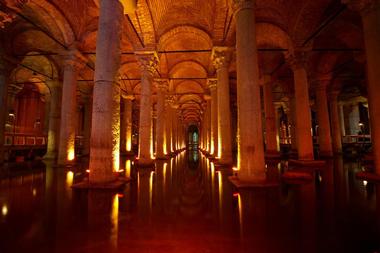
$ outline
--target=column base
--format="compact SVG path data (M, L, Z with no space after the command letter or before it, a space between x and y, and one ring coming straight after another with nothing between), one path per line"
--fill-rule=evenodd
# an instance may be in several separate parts
M360 172L356 173L356 178L363 181L368 181L372 183L380 184L380 175L375 173L367 172Z
M119 178L115 180L116 181L101 183L91 183L87 180L73 185L72 186L73 189L82 190L94 189L103 190L116 190L123 189L126 183L127 183L132 180L128 179L130 178Z
M136 163L137 167L142 168L150 168L155 166L154 160L144 160L146 161L140 160L136 160Z
M289 165L291 165L305 167L321 167L326 165L326 161L322 160L303 160L297 159L299 160L293 159L289 159L288 162Z
M268 188L277 187L279 186L279 182L268 181L267 179L263 180L259 180L255 181L256 180L240 180L238 176L232 176L228 177L229 180L236 188L240 189L241 188Z
M313 176L310 173L301 171L287 171L289 172L285 172L282 176L282 180L287 184L296 184L294 185L305 184L309 183L313 180Z
M281 153L277 151L267 151L265 154L265 159L280 159L281 157Z
M156 157L156 160L166 160L170 159L170 156L166 155L162 155L164 156L160 156Z
M43 156L43 160L56 160L58 155L57 153L49 153L45 154L45 156Z

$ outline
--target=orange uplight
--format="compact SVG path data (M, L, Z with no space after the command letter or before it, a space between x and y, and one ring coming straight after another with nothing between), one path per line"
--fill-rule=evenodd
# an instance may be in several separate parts
M90 170L88 169L85 171L88 173L90 173Z
M240 170L236 167L233 167L232 170L236 172Z
M233 197L238 198L239 197L239 193L238 192L234 192L236 193L233 193Z
M123 198L125 196L123 194L119 193L117 195L118 198Z
M71 148L69 148L68 151L67 157L68 161L73 161L75 158L75 151L73 147Z

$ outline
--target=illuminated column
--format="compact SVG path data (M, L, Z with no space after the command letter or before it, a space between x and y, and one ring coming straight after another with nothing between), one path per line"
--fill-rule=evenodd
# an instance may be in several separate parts
M341 129L342 136L345 136L346 134L345 126L345 122L344 117L345 119L344 112L344 105L342 104L338 104L339 108L339 117Z
M211 120L211 128L210 126L211 132L211 141L210 154L216 157L218 154L218 105L217 98L218 100L217 93L217 79L208 79L208 86L210 90L211 98L211 116L210 114Z
M207 115L206 121L207 126L206 133L206 142L207 144L206 149L209 154L211 154L211 142L212 144L211 137L212 139L211 130L212 132L211 125L211 96L207 95L205 95L204 98L205 99L207 103L207 107L206 111Z
M311 126L311 117L309 96L308 87L308 80L306 71L305 66L305 61L304 57L302 53L297 53L297 55L293 55L288 58L289 63L292 69L294 74L295 104L295 112L296 134L298 154L298 160L314 160Z
M339 91L335 91L331 92L329 97L330 105L331 128L331 134L333 138L332 141L333 152L336 153L341 153L342 151L342 138L340 122L338 99Z
M360 122L360 117L359 106L357 102L355 101L352 102L352 103L348 105L350 109L349 116L349 120L350 134L353 135L358 135L358 133L360 130L359 124Z
M178 118L177 111L178 107L179 107L177 103L174 103L170 106L172 106L172 126L172 144L173 152L176 152L178 149L177 145L178 131Z
M266 152L268 156L275 155L279 155L278 148L277 138L278 134L277 121L277 112L275 109L273 98L272 89L272 81L271 76L267 75L263 76L264 82L264 98L265 120L265 125L266 133L265 137L266 141Z
M91 130L92 116L92 102L93 104L92 97L93 91L91 86L91 89L88 89L88 93L84 99L84 134L83 153L85 155L89 155L90 153Z
M172 146L172 112L171 104L172 104L174 100L173 96L169 96L166 96L165 103L166 110L166 115L165 119L166 119L165 125L166 133L166 152L169 156L170 155L173 149Z
M367 87L368 95L372 143L372 147L374 156L375 168L376 174L380 175L380 90L378 86L380 79L379 63L380 59L380 15L380 0L343 0L343 2L350 3L352 8L361 12L365 45L367 61L367 77L368 83Z
M328 78L323 78L319 80L319 84L316 88L316 95L317 117L318 123L319 145L319 152L320 156L328 157L333 156L332 145L329 114L326 88L331 81L330 77L326 77Z
M297 144L296 125L296 101L293 93L290 96L290 118L289 116L291 127L291 149L292 153L297 153Z
M231 127L231 121L230 98L229 76L228 69L231 60L231 56L232 50L226 47L214 47L212 54L213 63L216 69L217 73L217 99L218 111L217 115L218 129L218 150L217 155L219 158L219 163L229 165L227 164L232 164L232 150Z
M151 92L155 70L158 64L158 55L154 52L137 52L136 55L138 59L141 69L141 91L140 110L139 133L139 165L146 166L153 164L153 154L151 154L151 150L152 140L152 109Z
M158 79L157 81L156 79L157 85L157 112L156 133L156 141L157 145L156 154L156 158L161 159L165 158L166 152L166 142L167 144L165 129L165 121L167 114L166 116L165 107L165 101L166 93L168 89L168 80L164 79Z
M261 110L261 102L259 82L258 56L256 40L255 13L255 0L237 0L233 2L236 22L236 53L237 75L237 96L238 118L238 159L239 179L243 181L258 182L266 181L266 175L265 168Z
M133 153L132 148L132 123L133 125L132 116L132 106L133 100L136 98L132 95L124 95L123 97L124 101L123 122L123 128L122 137L123 141L122 143L123 147L123 151L130 155Z
M51 95L49 118L48 136L47 145L47 152L44 158L47 159L55 159L57 158L59 143L59 133L61 113L62 93L62 87L57 79L52 81L48 81L47 84L50 89Z
M120 58L121 54L120 47L122 28L122 22L123 8L119 1L113 1L101 0L99 26L97 41L95 70L93 94L92 124L91 133L91 144L89 168L90 168L89 180L91 184L106 183L116 180L115 172L119 170L120 136L120 85L118 81L118 71L120 67Z
M58 162L57 160L58 165L64 165L75 160L75 134L77 102L77 77L80 69L83 67L86 60L77 50L70 50L64 57L64 72L62 92L61 118L60 123L60 135L59 139Z
M4 61L3 55L1 53L0 55L0 107L3 108L0 113L0 163L1 165L4 161L4 142L5 124L6 118L8 115L8 110L4 110L4 108L7 108L7 94L8 86L6 72L6 67ZM1 51L3 49L1 48L0 48Z

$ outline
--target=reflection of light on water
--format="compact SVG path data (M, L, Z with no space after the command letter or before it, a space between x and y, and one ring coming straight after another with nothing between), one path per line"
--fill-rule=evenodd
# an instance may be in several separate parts
M118 225L119 207L119 198L118 194L115 194L113 197L111 215L111 225L112 225L110 238L113 245L114 246L116 247L117 246L118 234Z
M36 188L33 188L32 193L35 198L37 196L37 192Z
M68 171L66 175L66 186L69 188L72 186L74 177L74 173L72 171Z
M8 212L8 208L6 204L5 203L2 207L2 214L4 217L7 216Z
M222 207L223 201L222 197L223 193L223 187L222 182L223 184L222 178L222 174L219 170L217 173L218 177L218 181L219 197L219 211L221 215L222 218L222 213L223 209Z
M243 218L242 203L240 194L237 195L238 199L238 206L239 216L240 232L241 237L243 233Z
M131 173L131 161L129 160L126 161L125 171L125 175L128 179L130 177Z
M367 186L368 182L364 180L363 183L364 186Z
M154 171L151 171L149 181L149 200L150 210L152 210L152 206L153 194L153 183Z
M165 162L163 165L163 188L165 191L166 183L166 177L167 165L169 165Z

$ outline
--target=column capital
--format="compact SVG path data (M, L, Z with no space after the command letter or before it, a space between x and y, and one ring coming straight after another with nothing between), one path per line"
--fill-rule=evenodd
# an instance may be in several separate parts
M306 51L302 51L297 51L293 53L289 54L286 55L286 61L289 65L293 71L300 69L305 68L305 67L307 60Z
M78 71L82 69L86 65L87 61L88 61L86 57L83 56L81 52L76 49L69 49L71 50L64 51L60 54L63 56L64 64L64 70Z
M156 51L136 51L135 54L138 60L139 65L142 71L142 72L146 72L153 76L159 63L159 59L158 55Z
M123 99L132 101L135 100L135 96L132 94L126 94L122 93L122 97Z
M156 86L158 90L164 92L168 91L169 85L169 80L164 78L158 78L156 79L155 80Z
M210 90L211 91L212 91L216 90L217 86L217 79L215 78L208 78L207 80L207 84Z
M361 15L365 15L364 16L374 10L379 8L380 6L380 1L378 0L342 0L342 3L346 4L349 8L355 11L357 11L361 13Z
M323 74L325 75L320 75L318 76L316 82L317 80L317 85L314 87L318 90L326 91L327 87L331 82L333 78L331 74Z
M233 49L229 47L213 47L211 57L212 61L214 66L217 70L223 67L229 68L228 67L231 61Z
M256 5L255 2L255 0L232 0L231 2L231 6L234 13L235 14L244 9L254 9Z
M170 105L174 103L175 103L176 99L175 95L168 94L167 96L166 94L165 100L168 105Z

